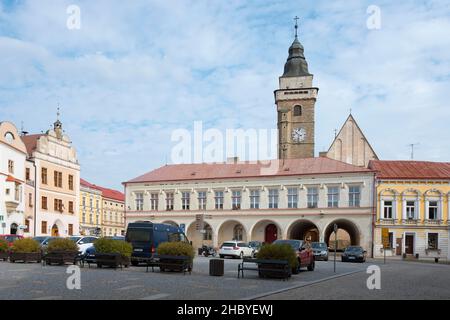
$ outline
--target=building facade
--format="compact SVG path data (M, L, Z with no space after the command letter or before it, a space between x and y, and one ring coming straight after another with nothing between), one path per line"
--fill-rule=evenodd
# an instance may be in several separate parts
M374 175L370 170L326 158L275 160L269 165L277 170L266 171L264 165L259 163L211 164L193 164L167 165L124 183L126 199L126 222L145 221L174 224L184 229L186 234L196 247L206 244L218 246L225 241L235 239L244 241L257 240L270 243L277 239L302 239L328 242L333 233L334 224L349 237L351 244L363 246L370 255L372 244L372 227L374 210L372 203Z
M80 167L75 150L68 136L63 131L62 124L58 119L54 124L52 129L43 134L23 135L22 139L26 147L28 156L27 163L24 167L28 168L30 185L27 189L28 194L34 194L33 211L29 220L30 236L50 235L55 236L67 236L79 234L79 195Z
M23 234L26 232L25 219L25 172L26 150L25 146L16 127L11 122L0 122L0 234Z
M377 216L374 233L375 237L374 255L380 257L384 255L382 240L382 228L388 229L390 249L386 250L386 256L417 256L421 258L433 258L437 257L449 259L449 239L450 185L450 163L425 162L421 161L370 161L369 167L377 172L376 192Z
M125 196L123 193L116 190L100 187L97 186L102 193L102 225L101 227L103 236L116 236L125 235Z
M103 201L102 196L102 191L100 190L94 185L86 181L87 180L80 179L80 205L79 209L80 225L80 235L88 235L97 236L101 235L102 219L102 205Z

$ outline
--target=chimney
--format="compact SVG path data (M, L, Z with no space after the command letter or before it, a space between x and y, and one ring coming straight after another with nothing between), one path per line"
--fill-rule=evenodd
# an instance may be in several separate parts
M227 160L227 164L235 164L239 162L239 157L235 156L233 157L228 157Z
M319 152L319 157L327 157L327 151L321 151L323 152Z

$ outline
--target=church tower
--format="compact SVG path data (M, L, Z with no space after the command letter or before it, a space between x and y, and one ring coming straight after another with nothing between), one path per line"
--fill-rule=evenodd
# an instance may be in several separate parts
M289 55L284 67L284 73L279 79L279 89L274 92L278 115L278 159L303 158L314 157L315 130L315 109L315 104L319 88L313 87L313 75L309 73L307 63L304 54L304 49L298 39L297 32L298 26L296 21L295 28L295 38L289 49Z

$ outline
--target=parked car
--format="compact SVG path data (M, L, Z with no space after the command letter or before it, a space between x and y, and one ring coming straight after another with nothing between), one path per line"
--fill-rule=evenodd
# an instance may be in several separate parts
M77 244L79 248L79 252L83 255L85 254L86 250L87 249L93 246L93 242L99 238L92 236L73 236L68 238L73 241Z
M311 243L311 247L312 247L315 260L321 260L328 261L328 258L329 254L327 244L324 242L313 242Z
M167 242L189 242L181 228L167 224L157 224L147 221L140 221L133 223L129 223L127 229L125 239L128 242L132 244L133 250L131 258L131 265L136 266L141 262L147 261L148 259L153 258L154 254L157 254L157 249L160 243Z
M248 245L254 249L254 255L256 255L259 251L263 244L263 242L259 241L250 241Z
M94 245L86 249L85 254L85 261L89 263L96 263L95 255L96 251L95 247ZM104 237L114 240L125 241L125 237L123 236L113 236L109 237Z
M311 247L308 243L303 240L275 240L272 244L289 244L296 252L299 263L298 270L293 270L296 274L301 268L306 267L308 271L313 271L315 267L315 261L313 251Z
M57 239L61 237L47 236L37 236L32 238L38 242L39 242L40 246L42 251L45 251L46 247L48 246L49 242L55 239Z
M366 260L366 256L367 252L360 246L350 246L346 248L342 254L341 259L342 262L348 262L352 261L359 262L365 262Z
M231 240L232 241L227 241L222 244L220 248L219 253L220 258L230 257L235 258L253 257L254 255L254 248L250 246L246 243L241 241L237 241Z
M8 246L10 247L12 246L14 241L18 239L22 239L24 237L20 235L3 234L5 235L0 235L0 239L6 240L8 242Z

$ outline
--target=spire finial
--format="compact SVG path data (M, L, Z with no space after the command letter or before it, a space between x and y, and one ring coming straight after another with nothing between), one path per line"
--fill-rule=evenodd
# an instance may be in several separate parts
M294 19L295 21L295 37L297 40L298 34L298 23L299 17L297 16L296 15Z
M60 105L58 101L57 106L57 119L59 122L60 112Z

